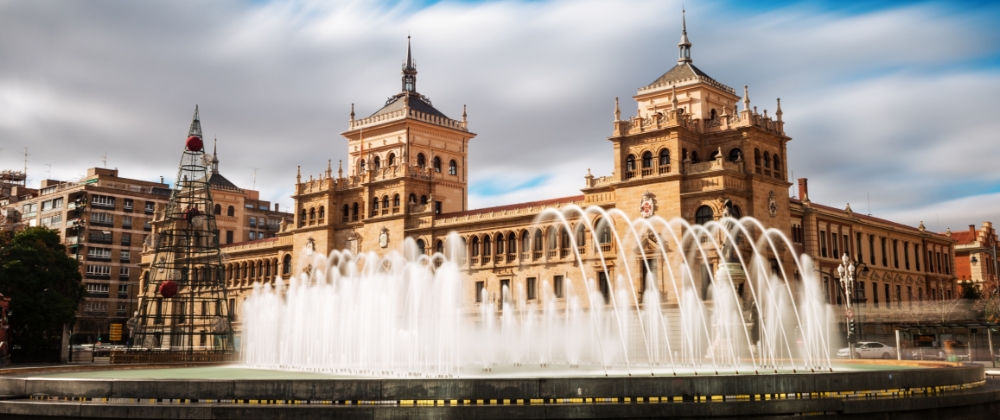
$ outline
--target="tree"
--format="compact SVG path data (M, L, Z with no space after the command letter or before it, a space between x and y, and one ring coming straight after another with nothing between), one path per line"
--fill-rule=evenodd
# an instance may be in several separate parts
M30 227L11 235L6 233L8 240L0 240L0 292L11 299L10 309L11 313L9 332L13 335L14 344L27 351L36 348L48 347L62 338L63 324L74 322L76 313L85 293L77 261L68 255L56 231L43 227Z
M966 281L961 283L961 299L966 299L975 301L983 298L983 294L979 286L979 285L974 284L970 281Z

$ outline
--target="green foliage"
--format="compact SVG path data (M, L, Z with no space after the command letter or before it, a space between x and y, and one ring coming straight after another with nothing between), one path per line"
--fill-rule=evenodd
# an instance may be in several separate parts
M63 324L75 322L75 314L83 299L85 291L79 271L79 263L68 255L56 231L43 227L30 227L14 234L0 235L0 292L11 299L10 310L12 314L9 319L11 332L17 344L26 349L47 345L61 337Z

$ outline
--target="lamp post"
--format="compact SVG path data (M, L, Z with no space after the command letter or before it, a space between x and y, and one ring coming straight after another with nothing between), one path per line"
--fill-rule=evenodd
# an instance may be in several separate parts
M847 311L847 338L849 349L849 357L854 359L854 343L857 339L857 335L855 329L855 309L853 303L859 302L863 301L863 291L856 289L856 277L859 270L864 267L863 271L867 269L866 265L862 262L854 263L845 251L841 259L841 263L837 269L840 276L840 285L846 299Z

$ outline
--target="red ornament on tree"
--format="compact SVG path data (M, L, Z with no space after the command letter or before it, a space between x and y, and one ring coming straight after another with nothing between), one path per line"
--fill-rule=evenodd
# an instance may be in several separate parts
M186 147L188 151L197 152L202 151L204 145L200 137L196 136L189 136L186 141Z
M176 295L178 290L178 287L176 283L168 280L164 282L159 285L158 290L161 295L166 298L170 298Z

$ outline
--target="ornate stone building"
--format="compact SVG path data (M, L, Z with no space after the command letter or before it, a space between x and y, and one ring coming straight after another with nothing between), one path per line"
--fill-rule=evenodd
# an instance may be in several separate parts
M536 202L469 210L468 205L468 152L475 134L469 131L465 110L460 120L450 119L417 90L417 72L409 46L402 72L402 89L370 116L357 119L353 105L347 131L341 133L348 145L348 159L334 172L331 164L317 176L295 176L294 219L282 224L278 237L227 246L226 275L238 320L233 325L238 331L242 302L254 284L303 272L297 257L307 246L325 254L338 249L383 254L400 248L405 238L412 238L425 255L446 250L449 233L458 233L464 253L456 257L463 271L463 296L470 308L501 297L503 287L525 293L529 300L550 296L563 304L567 286L582 290L584 278L598 279L603 294L613 289L613 283L627 280L625 266L641 290L652 281L666 305L677 301L666 266L679 266L680 259L664 261L652 253L646 261L617 253L620 246L601 220L593 220L595 234L584 233L582 225L576 224L576 240L554 223L535 224L544 209L574 206L621 210L630 219L656 214L666 219L682 218L695 225L727 216L750 216L796 240L797 251L813 254L831 222L845 225L837 235L888 229L904 233L880 235L909 243L949 253L951 241L944 236L888 222L838 214L837 210L788 198L787 143L792 140L785 132L779 99L772 117L751 105L746 85L739 97L736 90L716 80L694 65L685 27L681 37L677 64L633 95L638 110L635 116L624 116L616 98L611 128L609 158L614 160L614 173L602 177L586 174L582 190L574 195ZM704 298L709 274L719 269L719 254L709 251L691 270ZM773 267L793 267L792 251L779 247L779 253L766 255ZM918 290L932 290L926 273L911 265L903 270L927 284ZM827 249L827 255L817 257L824 273L841 248ZM615 218L616 230L625 231L624 223ZM826 289L834 296L835 286L829 281ZM798 280L800 273L788 272Z

